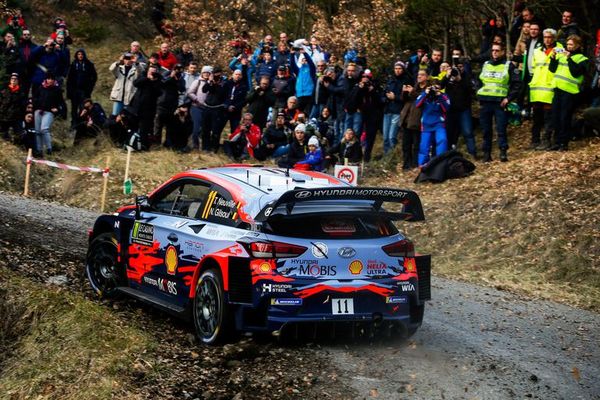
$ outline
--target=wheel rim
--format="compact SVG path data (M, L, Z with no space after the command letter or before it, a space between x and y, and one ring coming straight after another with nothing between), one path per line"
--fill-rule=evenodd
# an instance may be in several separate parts
M196 321L200 334L204 340L209 341L213 339L218 333L221 308L220 303L220 293L216 283L212 278L204 277L199 283L198 291L196 297L195 307Z
M99 246L88 261L88 267L89 277L93 287L99 292L109 294L113 292L118 285L118 276L116 272L115 257L115 249L113 245L109 243L104 243Z

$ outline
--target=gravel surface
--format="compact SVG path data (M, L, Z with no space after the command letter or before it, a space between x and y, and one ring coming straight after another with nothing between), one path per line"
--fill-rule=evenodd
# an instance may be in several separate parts
M360 340L333 343L323 340L298 346L284 346L272 341L248 338L224 347L209 348L196 344L191 326L131 300L112 303L114 312L143 322L163 345L158 358L174 373L158 377L156 382L144 381L144 364L134 366L136 374L144 383L134 391L145 397L205 399L214 398L286 398L477 399L600 399L600 315L555 303L522 298L512 293L442 279L433 278L433 300L427 304L424 322L420 330L409 340ZM98 214L89 211L0 193L0 267L7 267L37 281L62 285L82 293L92 301L96 301L83 275L83 262L87 245L87 233Z

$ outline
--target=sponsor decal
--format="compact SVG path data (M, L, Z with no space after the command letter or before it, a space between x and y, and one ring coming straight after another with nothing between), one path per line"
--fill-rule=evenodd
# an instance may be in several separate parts
M265 283L263 283L262 286L262 292L265 293L287 293L288 290L292 289L292 285L290 284Z
M408 282L399 282L398 285L402 292L413 292L415 291L415 287L412 283Z
M337 273L335 265L322 265L315 264L311 265L302 265L299 267L298 276L310 276L314 277L321 276L335 276Z
M259 266L259 268L260 272L265 273L269 273L271 270L271 266L269 263L265 262Z
M149 224L141 223L143 222L135 221L132 232L132 242L138 244L148 246L152 246L154 239L154 226Z
M163 278L155 278L144 276L143 281L146 284L153 286L157 288L161 291L174 295L178 295L177 288L177 283Z
M359 260L353 260L349 265L349 270L352 274L356 275L360 274L363 268L363 263Z
M383 275L387 274L387 266L384 262L373 260L368 260L367 263L367 267L366 274L369 275Z
M338 255L343 258L351 258L355 256L356 254L356 250L350 247L343 247L338 250Z
M178 261L178 254L177 250L174 245L169 245L166 250L164 259L167 270L167 273L171 275L175 275L177 269Z
M120 227L120 221L116 220L114 223L114 228L119 229Z
M211 216L227 219L236 219L238 215L238 210L242 204L240 202L236 202L233 200L228 200L218 194L217 191L211 191L208 196L207 201L203 210L202 217L203 219L207 219Z
M314 242L316 243L312 243L312 247L311 249L313 256L317 258L318 259L327 258L328 254L328 247L325 243L321 242Z
M291 259L290 262L290 264L317 264L318 262L318 260L312 259Z
M296 199L304 199L312 197L339 196L347 196L351 197L364 196L370 197L377 196L392 197L400 199L405 198L408 194L405 192L400 190L386 189L374 189L355 188L351 189L325 189L310 191L304 190L295 194Z
M386 297L386 303L391 304L407 304L408 302L408 298L405 296L388 296L390 297Z
M276 305L285 306L289 305L296 306L302 305L302 299L300 298L275 298L271 299L271 305Z
M415 273L416 271L416 263L414 258L405 257L404 260L404 270L409 273Z
M204 250L204 243L198 241L190 240L185 240L184 243L184 245L188 247L190 250L195 251L199 251Z

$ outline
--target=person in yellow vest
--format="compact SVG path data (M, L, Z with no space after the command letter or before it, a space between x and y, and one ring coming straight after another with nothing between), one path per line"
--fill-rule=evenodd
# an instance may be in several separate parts
M588 68L588 58L581 53L582 41L580 37L576 35L570 35L566 41L566 50L555 48L550 58L549 70L554 74L554 97L552 106L553 122L555 129L555 138L556 142L549 148L553 150L566 151L571 134L571 122L576 103L577 98L580 92L585 73Z
M483 144L482 149L484 154L483 161L488 162L492 161L491 153L492 147L492 132L493 117L496 121L496 129L498 137L498 144L500 151L500 161L504 162L508 161L507 153L508 147L507 129L508 119L506 108L509 102L517 100L522 84L519 71L512 62L506 60L503 45L494 43L491 49L491 59L485 62L480 75L480 79L483 85L477 92L480 103L480 123L483 133Z
M533 110L533 123L530 149L545 150L549 149L553 129L551 109L554 95L554 73L550 72L549 67L551 55L554 54L554 48L564 48L560 43L556 43L556 30L548 28L543 31L543 46L539 48L535 49L532 62L533 72L529 87L530 102ZM540 140L542 128L544 129L544 138Z

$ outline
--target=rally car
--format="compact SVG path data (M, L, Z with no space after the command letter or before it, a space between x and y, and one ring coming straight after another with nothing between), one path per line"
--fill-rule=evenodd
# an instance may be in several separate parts
M86 274L93 289L101 296L129 295L174 314L192 319L199 339L208 344L218 343L233 332L271 332L278 335L287 327L311 324L344 324L369 323L394 327L409 335L415 332L422 322L425 301L430 299L430 256L415 255L413 243L398 231L393 221L420 221L425 219L419 198L413 191L390 188L355 187L323 173L241 165L192 170L174 176L147 196L137 196L135 205L124 206L113 214L100 216L89 234Z

